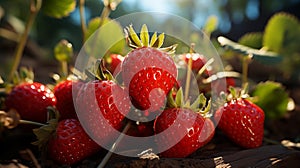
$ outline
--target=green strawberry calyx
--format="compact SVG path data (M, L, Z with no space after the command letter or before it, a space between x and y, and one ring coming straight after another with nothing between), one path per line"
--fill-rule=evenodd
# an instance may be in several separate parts
M38 128L34 129L33 128L33 133L34 133L37 139L36 141L32 142L32 144L38 146L39 149L43 152L45 152L47 144L51 137L52 136L55 134L56 128L58 124L59 117L59 113L56 109L52 107L49 107L47 108L48 112L48 117L49 119L46 124Z
M158 35L157 36L157 32L154 32L152 36L150 37L146 24L143 24L143 25L139 34L139 37L138 35L135 31L132 25L130 25L124 29L126 37L129 47L133 48L134 49L144 47L151 47L156 48L160 50L168 53L171 54L175 53L175 52L177 45L177 44L172 45L168 47L162 48L161 48L164 42L165 36L164 32Z
M181 87L176 91L172 90L169 92L168 97L167 104L169 108L186 108L190 109L195 112L200 114L201 115L206 118L208 118L212 116L211 109L211 99L207 100L207 99L203 93L199 94L197 98L191 103L189 99L188 100L184 100L184 97L182 88ZM175 98L174 99L173 93L176 92Z
M101 80L111 80L115 81L114 77L113 76L106 68L104 64L104 61L101 59L97 59L95 63L89 68L85 69L85 74L89 80L96 80L94 79Z
M247 83L242 87L244 88L239 88L230 86L229 89L229 94L226 95L224 92L220 93L222 98L226 98L223 100L226 100L228 102L232 100L241 98L246 99L251 99L251 98L248 93L248 83Z

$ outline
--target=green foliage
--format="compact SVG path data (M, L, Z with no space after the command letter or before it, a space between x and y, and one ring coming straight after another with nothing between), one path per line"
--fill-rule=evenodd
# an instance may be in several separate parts
M261 32L250 32L252 33L247 33L241 37L238 41L238 43L252 48L258 49L262 48L263 33Z
M281 12L274 15L269 21L266 26L263 38L263 46L269 50L274 51L278 53L283 56L283 61L279 68L283 71L286 78L293 81L295 80L299 80L297 76L300 74L299 68L300 64L300 49L299 45L300 37L300 23L298 19L294 16L287 13Z
M277 63L281 61L281 57L276 53L268 51L263 50L259 50L243 45L232 41L224 37L220 36L218 39L219 43L223 46L238 53L245 55L243 56L248 56L250 55L255 59L261 62L270 64L271 63Z
M106 18L102 21L101 17L97 17L92 19L89 23L87 28L86 37L85 41L87 42L86 46L85 46L88 52L95 56L104 56L104 54L109 53L115 53L122 54L126 44L123 32L121 25L117 22L108 18Z
M272 51L277 52L284 55L293 53L298 52L300 51L299 45L300 37L300 24L297 18L294 16L290 14L281 12L274 15L268 22L266 26L263 38L263 46Z
M42 4L42 11L47 15L56 18L60 18L68 16L75 8L76 6L76 0L44 0Z
M205 32L209 35L217 29L218 25L218 18L214 15L212 15L208 17L205 24L203 28L204 32Z
M283 86L279 83L271 81L266 81L268 82L263 82L258 84L252 94L252 96L256 97L258 101L254 103L256 104L263 109L266 115L266 118L274 119L282 117L287 111L287 106L289 101L289 97Z

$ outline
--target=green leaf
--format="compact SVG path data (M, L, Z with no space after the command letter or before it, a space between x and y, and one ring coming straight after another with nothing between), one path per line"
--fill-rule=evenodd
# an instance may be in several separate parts
M101 27L100 29L100 25L102 21L100 17L95 17L97 18L94 18L88 23L87 32L86 42L85 46L88 53L92 53L93 56L97 56L97 58L104 56L107 53L113 53L122 54L126 44L125 40L125 36L124 36L122 27L121 26L117 21L109 19L110 18L105 18Z
M300 33L300 24L298 19L294 16L290 14L282 12L281 12L272 16L272 17L268 22L266 26L263 38L263 46L274 52L283 53L283 50L291 53L296 51L300 51L299 47Z
M281 62L282 61L282 57L279 55L277 53L264 50L263 49L259 50L234 42L222 36L221 36L216 40L223 46L238 53L245 55L243 56L248 56L250 55L255 59L263 63L269 64Z
M259 32L250 32L252 33L248 33L242 36L238 41L238 43L252 48L258 49L262 48L262 45L263 33Z
M51 17L58 18L66 17L67 16L75 9L76 5L76 0L44 0L42 4L42 11L47 15Z
M148 30L146 24L143 24L142 29L141 27L140 38L143 46L144 46L148 47L149 45L149 35Z
M207 32L205 33L210 34L216 30L218 25L218 20L217 16L213 15L212 15L208 17L205 24L203 28L204 32Z
M289 101L289 97L288 94L280 83L275 82L271 81L266 81L268 82L263 82L258 84L255 89L252 93L252 96L257 98L257 101L254 103L256 104L264 110L266 117L267 118L271 118L273 119L282 117L287 111L287 106Z

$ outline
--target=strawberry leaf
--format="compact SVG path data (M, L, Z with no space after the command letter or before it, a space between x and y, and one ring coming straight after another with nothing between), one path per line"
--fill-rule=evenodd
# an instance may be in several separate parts
M288 103L290 98L289 97L283 86L279 83L271 81L266 81L268 82L263 82L258 84L255 89L252 93L252 96L257 98L257 101L254 103L256 104L263 109L266 115L266 118L270 118L273 119L282 117L287 111Z
M248 33L242 36L238 41L238 43L252 48L258 49L262 48L263 33L259 32L250 32L252 33Z
M117 21L106 18L102 21L100 17L96 17L91 20L88 24L87 31L86 42L87 42L85 46L88 53L94 53L91 55L95 56L99 56L97 57L103 56L108 53L124 54L123 53L123 51L125 47L126 43L124 38L123 29L119 23ZM102 24L101 28L100 29L100 24Z
M66 17L67 16L73 11L74 11L76 4L76 0L44 0L42 4L42 8L41 8L43 12L47 15L51 17L58 18Z
M300 24L297 18L294 16L290 14L282 12L275 14L268 22L266 26L263 38L263 46L268 48L270 50L276 52L281 53L284 51L292 53L296 51L299 51L298 43L300 36L299 29L300 31Z
M257 60L263 63L267 63L268 64L272 63L274 64L282 61L282 57L278 54L274 52L263 50L259 50L234 42L224 37L220 36L219 38L218 36L218 42L223 46L229 49L241 54L245 56L252 56L252 58Z

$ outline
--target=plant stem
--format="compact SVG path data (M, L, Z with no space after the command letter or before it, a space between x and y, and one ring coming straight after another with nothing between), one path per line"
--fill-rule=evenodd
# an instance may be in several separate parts
M105 6L101 14L101 18L99 26L99 29L103 24L105 19L108 18L109 14L110 14L111 10L109 7Z
M31 29L37 14L41 8L42 0L36 0L36 3L35 0L31 0L30 9L30 13L29 18L26 24L26 26L24 32L20 38L20 40L15 51L14 57L14 61L9 75L8 78L8 82L11 82L13 78L14 74L18 67L20 63L23 51L24 51L25 45L27 41L28 35Z
M86 38L86 33L87 29L86 25L85 10L84 6L85 2L85 0L80 0L79 4L80 18L81 22L81 26L83 38L83 42L85 42Z
M123 138L126 132L127 132L131 125L131 122L128 122L122 132L117 139L110 149L101 162L98 166L97 168L103 168L106 164L115 150L118 145Z
M192 65L192 56L194 48L194 45L196 44L192 43L190 49L189 54L191 54L189 59L188 62L187 72L186 83L184 95L184 100L186 101L188 100L190 85L191 81Z
M67 61L61 61L61 66L62 70L61 68L62 74L64 78L68 76L68 65Z
M247 56L243 56L242 61L242 87L244 87L244 86L248 81L248 69L249 63L252 57L252 55L250 54Z
M47 124L44 124L37 122L25 120L20 120L20 124L27 124L39 126L44 126Z

